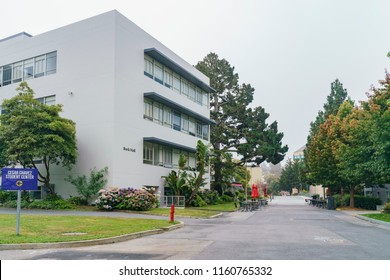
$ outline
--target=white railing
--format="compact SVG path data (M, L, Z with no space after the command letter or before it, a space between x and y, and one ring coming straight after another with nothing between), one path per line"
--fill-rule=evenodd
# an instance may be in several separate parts
M170 207L173 203L175 207L180 207L184 208L185 206L185 196L164 196L163 207Z

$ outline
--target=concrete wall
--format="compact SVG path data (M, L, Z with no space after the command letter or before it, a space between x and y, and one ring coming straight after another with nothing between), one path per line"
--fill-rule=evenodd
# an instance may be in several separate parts
M144 75L144 49L156 48L204 83L209 84L208 78L115 10L55 30L32 37L25 37L21 40L8 40L0 43L0 65L4 65L53 51L57 51L57 73L47 76L28 80L29 85L35 92L37 98L50 95L56 95L56 104L63 104L63 117L71 119L76 122L78 151L79 155L78 162L71 172L55 166L52 171L52 179L58 193L63 196L76 195L75 188L62 179L69 174L76 175L89 174L89 170L94 167L99 169L108 166L109 170L108 186L139 187L146 185L163 186L161 176L169 173L171 169L143 164L143 137L156 137L194 148L199 138L188 135L143 119L143 93L148 92L155 92L209 118L209 111L207 107L199 105L150 79ZM0 87L0 104L4 98L10 98L15 95L16 84ZM128 152L123 148L131 148Z

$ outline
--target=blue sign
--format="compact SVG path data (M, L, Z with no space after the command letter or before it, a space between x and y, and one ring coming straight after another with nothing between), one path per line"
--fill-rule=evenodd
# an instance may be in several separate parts
M38 176L38 169L29 169L7 168L2 168L2 185L1 190L37 190L38 188L37 184Z

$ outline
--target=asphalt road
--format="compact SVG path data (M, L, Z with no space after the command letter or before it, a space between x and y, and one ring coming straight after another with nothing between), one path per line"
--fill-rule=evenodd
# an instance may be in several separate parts
M179 219L185 222L185 227L165 233L113 244L74 248L27 250L12 250L0 251L0 260L16 260L20 259L35 260L53 259L66 260L93 260L98 259L109 260L160 260L164 259L177 260L319 260L390 260L390 227L376 224L358 218L349 213L321 209L307 205L302 197L276 197L265 209L252 212L243 212L225 213L221 217L212 219Z

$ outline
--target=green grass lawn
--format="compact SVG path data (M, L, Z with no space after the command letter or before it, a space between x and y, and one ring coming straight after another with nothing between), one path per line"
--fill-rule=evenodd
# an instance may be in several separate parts
M34 215L22 215L20 223L20 235L16 236L16 215L6 214L0 214L0 244L33 243L39 243L58 242L87 240L111 237L143 231L157 229L173 225L167 220L142 219L124 218L92 217L72 216L56 216Z
M363 214L363 216L365 216L369 218L378 220L386 222L389 222L390 224L390 214L386 214L382 213L383 214Z
M234 211L235 209L234 203L224 203L226 204L210 205L203 207L193 207L179 208L175 208L175 216L189 217L195 217L204 218L211 217L220 213L221 212L230 211ZM151 214L169 216L170 212L170 208L154 208L147 211L144 211L140 213Z

